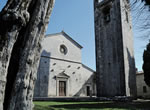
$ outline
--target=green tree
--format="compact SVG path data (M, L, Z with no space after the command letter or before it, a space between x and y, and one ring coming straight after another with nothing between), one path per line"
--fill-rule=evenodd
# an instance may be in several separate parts
M149 42L145 51L144 49L143 59L144 63L143 66L144 76L144 80L149 87L150 85L150 44Z
M147 45L146 50L144 50L143 57L143 61L144 63L143 64L144 78L145 83L150 87L150 41ZM144 1L145 6L149 6L150 9L150 0L142 0L143 3ZM148 18L146 21L147 23L146 24L146 28L143 29L147 29L145 30L149 29L150 25L149 24L149 15Z

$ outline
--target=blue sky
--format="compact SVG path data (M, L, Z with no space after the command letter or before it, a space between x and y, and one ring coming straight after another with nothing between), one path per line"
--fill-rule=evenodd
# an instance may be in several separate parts
M143 24L148 22L145 22L145 18L146 20L148 16L149 18L149 14L150 12L149 7L146 7L142 4L140 3L142 2L138 2L136 6L133 8L132 9L132 22L133 28L134 44L134 53L136 66L140 72L142 70L143 60L143 53L145 48L146 50L146 45L148 44L149 40L148 40L150 37L150 29L143 30L143 27L141 26L145 25ZM141 7L142 7L144 6L144 11L141 12Z
M82 62L91 68L95 70L95 45L94 26L94 21L93 4L93 0L56 0L55 4L50 21L46 34L49 34L61 32L63 30L70 36L85 48L82 49ZM141 38L141 33L137 27L139 24L138 22L138 25L134 19L133 23L133 27L134 27L133 31L134 37L134 49L135 55L136 67L140 70L142 70L142 56L146 43L147 45L148 40L146 39ZM1 9L6 1L7 0L2 0L0 4L0 9Z

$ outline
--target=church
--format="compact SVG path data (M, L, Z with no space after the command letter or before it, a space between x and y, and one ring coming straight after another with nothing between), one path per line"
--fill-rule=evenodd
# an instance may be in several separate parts
M89 96L106 97L125 96L132 97L136 97L137 90L136 85L136 76L133 43L132 27L132 23L129 5L129 0L94 0L94 16L95 36L96 58L96 72L95 72L86 66L82 64L81 59L81 52L82 46L75 41L64 32L54 34L50 35L47 35L43 42L43 51L41 56L40 67L39 65L37 80L35 90L35 97L57 97L66 96L70 97L77 96Z
M96 96L96 86L95 71L86 66L87 65L82 64L81 59L81 52L82 46L79 44L63 31L62 32L54 34L46 35L42 43L43 50L42 51L40 62L37 75L37 79L34 92L34 97L81 97Z

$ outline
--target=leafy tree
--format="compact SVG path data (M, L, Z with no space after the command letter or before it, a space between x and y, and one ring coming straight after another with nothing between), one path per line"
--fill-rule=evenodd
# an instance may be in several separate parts
M150 85L150 43L148 43L146 50L144 50L143 58L144 64L143 63L144 76L144 80L149 87Z
M41 42L44 36L44 32L45 32L48 24L50 15L53 7L54 1L55 0L8 0L5 7L4 7L0 13L0 110L32 110L33 105L32 104L33 94L35 81L36 79L36 75L40 57L41 47Z

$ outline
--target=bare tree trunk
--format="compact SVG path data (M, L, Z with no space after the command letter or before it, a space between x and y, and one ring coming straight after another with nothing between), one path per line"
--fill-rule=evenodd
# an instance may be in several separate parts
M40 55L41 49L41 42L44 36L44 33L47 27L50 15L53 7L54 1L55 0L8 0L7 4L4 8L0 14L0 31L0 45L0 110L32 110L32 105L33 91L36 78L37 69L39 62ZM3 108L3 104L4 102L4 106Z
M21 1L15 1L9 0L4 8L0 14L0 48L0 106L1 110L3 110L3 105L5 89L6 81L7 71L10 59L13 46L15 42L18 37L19 32L23 26L25 26L29 19L29 15L27 11L28 7L28 5L24 6L22 5ZM30 0L28 0L24 3L29 4Z

